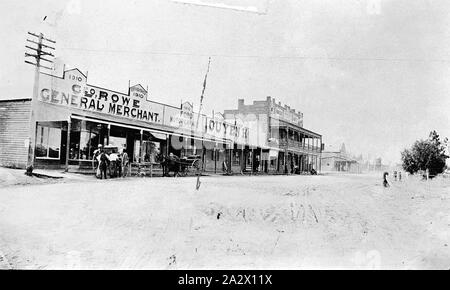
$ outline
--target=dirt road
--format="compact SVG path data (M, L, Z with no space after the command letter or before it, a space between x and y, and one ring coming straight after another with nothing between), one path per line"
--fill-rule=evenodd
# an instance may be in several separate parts
M277 269L320 268L433 269L450 269L450 179L440 179L425 183L412 177L401 182L393 182L389 189L381 187L381 177L377 175L333 175L329 176L301 176L203 177L200 191L195 191L195 178L163 178L97 181L7 187L0 190L0 268L53 269L57 268L108 269L194 269L212 268L216 269L269 268Z

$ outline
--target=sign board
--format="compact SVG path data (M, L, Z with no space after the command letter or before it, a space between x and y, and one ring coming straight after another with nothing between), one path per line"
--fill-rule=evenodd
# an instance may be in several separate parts
M177 128L180 133L193 133L198 136L203 136L208 139L213 139L220 140L224 139L231 140L241 144L248 143L249 133L249 129L244 126L228 122L215 118L208 117L202 114L199 119L197 113L193 113L192 118L187 118L184 116L182 111L172 108L168 108L165 113L165 123L172 127ZM198 119L198 125L196 124Z
M135 120L161 124L162 123L163 105L150 102L138 96L133 97L128 95L97 87L86 84L86 78L81 75L78 70L74 70L65 72L64 77L60 78L43 74L40 78L40 86L38 98L40 101L77 109L127 118Z
M134 98L138 98L146 100L147 98L148 92L142 86L138 84L138 85L133 86L129 88L129 95Z
M63 78L57 77L45 74L41 74L39 88L38 100L43 103L48 103L64 107L71 110L79 110L120 117L152 124L167 126L168 130L183 133L188 133L218 140L226 139L233 140L237 142L246 143L248 136L248 128L227 123L222 120L207 117L202 114L200 118L193 112L192 104L188 103L184 103L182 108L178 108L146 100L146 91L139 85L130 88L129 94L125 94L105 89L87 84L86 77L79 70L75 69L64 72ZM198 118L200 124L196 124Z
M270 116L273 118L289 123L294 124L298 126L303 127L303 115L300 111L295 113L289 109L284 107L277 104L273 104L271 105Z
M181 106L181 110L183 117L190 119L194 118L193 117L193 104L192 104L189 102L184 102Z

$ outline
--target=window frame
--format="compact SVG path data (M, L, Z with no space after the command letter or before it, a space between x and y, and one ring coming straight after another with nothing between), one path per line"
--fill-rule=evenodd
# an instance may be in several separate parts
M37 128L36 133L36 140L37 138L37 133L39 130L39 128L43 128L48 130L48 135L46 145L47 150L46 155L48 156L42 157L37 157L35 152L35 158L41 160L61 160L61 143L62 129L57 127L43 126L38 124L36 128ZM50 129L55 129L59 130L60 141L58 153L58 157L49 157L50 151L49 145L50 137ZM36 148L38 144L38 142L35 142L35 151L36 153ZM40 141L39 144L42 144Z
M91 162L94 160L89 158L91 157L89 155L92 148L91 143L92 133L92 129L86 130L81 129L80 131L72 131L69 133L75 132L79 132L80 134L80 140L78 144L79 145L78 152L78 157L80 157L82 155L80 154L82 150L81 147L81 134L86 133L88 133L89 144L88 147L87 152L88 150L88 159L80 159L82 158L73 159L69 157L69 161L74 162ZM96 133L94 132L94 134L98 134ZM70 148L69 149L70 151Z

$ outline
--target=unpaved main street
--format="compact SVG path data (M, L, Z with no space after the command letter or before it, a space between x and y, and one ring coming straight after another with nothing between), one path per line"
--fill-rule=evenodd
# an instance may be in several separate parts
M138 178L102 181L93 179L44 185L10 186L0 188L0 268L51 269L69 268L84 269L197 269L212 268L216 269L267 268L275 269L322 268L450 269L450 179L440 179L424 182L412 177L395 183L387 190L381 186L381 176L367 175L216 177L202 177L201 190L195 191L196 178Z

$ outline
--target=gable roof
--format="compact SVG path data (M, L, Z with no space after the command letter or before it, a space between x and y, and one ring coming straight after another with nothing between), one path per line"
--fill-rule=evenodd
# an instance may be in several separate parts
M68 73L66 72L77 71L87 79L87 75L86 75L77 68L72 68L74 69L66 70L65 69L64 74Z
M130 87L130 90L132 88L139 87L146 92L148 91L140 84L136 84L136 85Z

